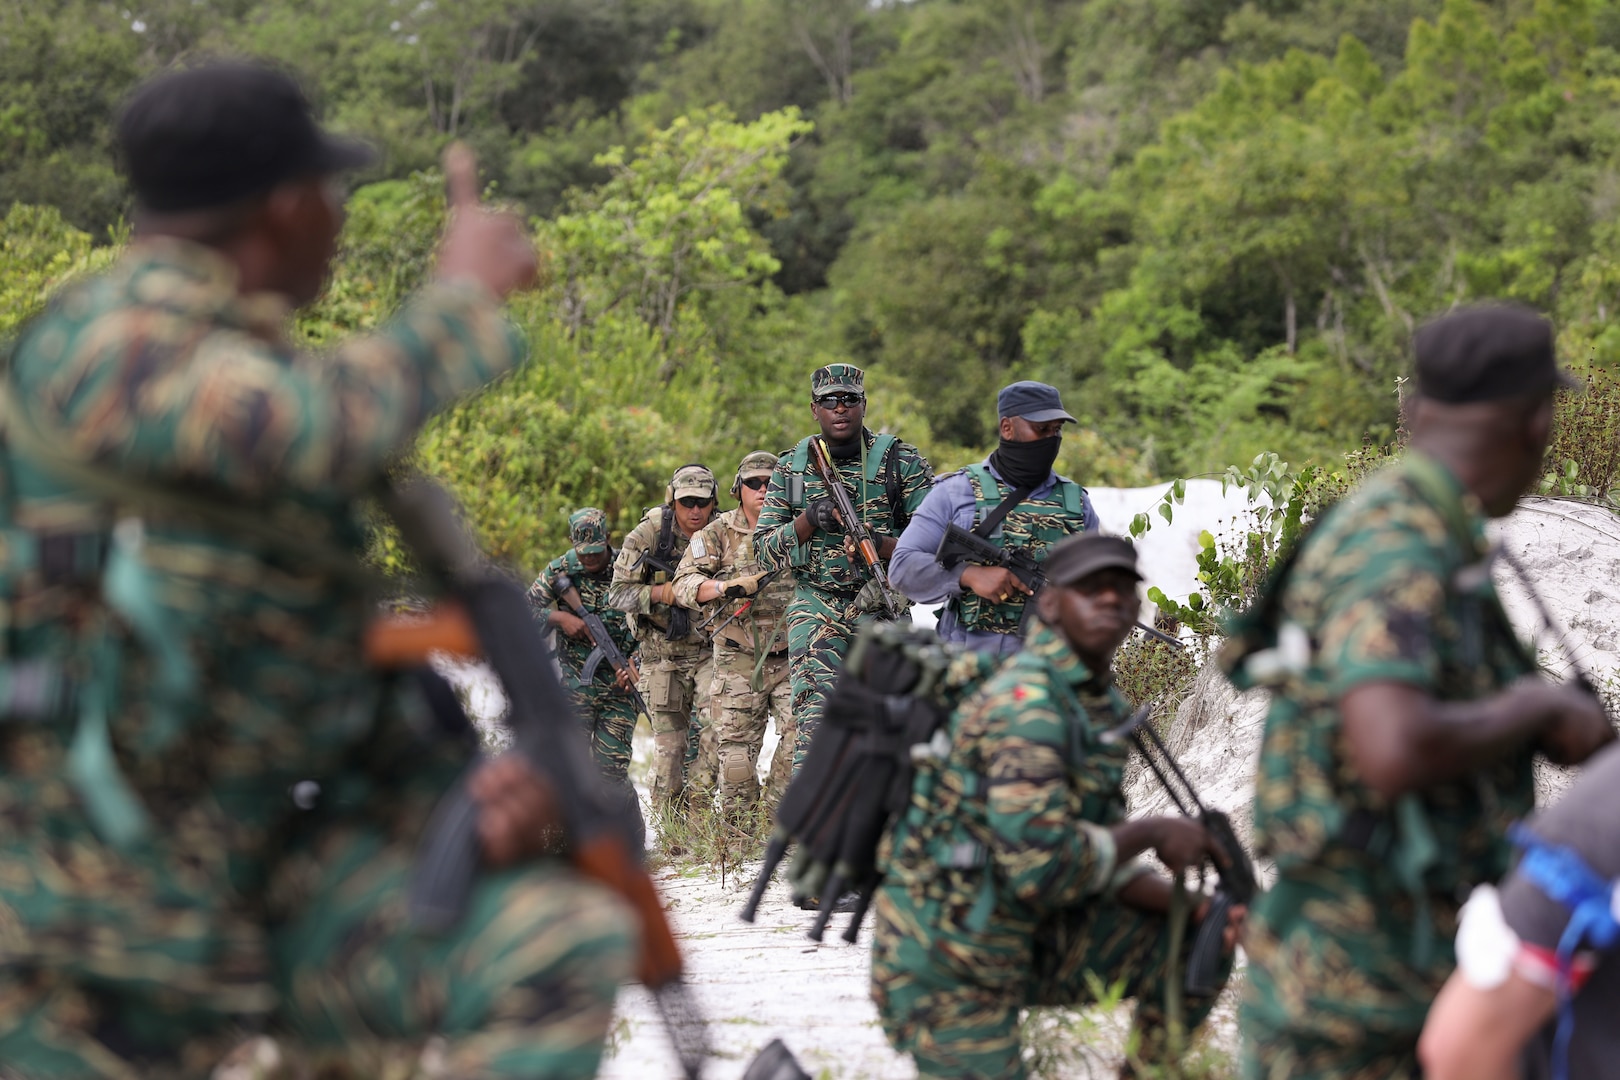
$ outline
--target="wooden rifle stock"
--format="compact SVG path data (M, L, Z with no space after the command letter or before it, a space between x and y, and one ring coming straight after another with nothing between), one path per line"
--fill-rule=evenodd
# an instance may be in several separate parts
M384 670L393 670L425 664L433 652L443 652L462 659L479 659L482 655L476 630L464 608L455 603L440 603L424 614L395 614L379 617L366 626L362 640L363 655L369 666Z

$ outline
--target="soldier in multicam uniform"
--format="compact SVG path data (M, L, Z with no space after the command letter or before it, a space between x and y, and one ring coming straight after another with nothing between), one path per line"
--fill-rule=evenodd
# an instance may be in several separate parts
M1592 695L1538 678L1534 658L1515 637L1492 584L1484 518L1507 515L1541 475L1558 381L1551 325L1525 308L1486 306L1459 311L1420 328L1415 338L1417 392L1410 405L1411 442L1403 460L1370 478L1324 517L1237 627L1222 661L1239 685L1272 685L1253 807L1257 847L1276 863L1277 881L1256 901L1244 943L1250 964L1241 1015L1247 1077L1366 1079L1419 1076L1415 1049L1428 1007L1455 963L1452 942L1460 904L1474 884L1498 879L1510 866L1507 827L1533 808L1532 758L1538 751L1561 763L1580 762L1614 735Z
M1022 647L1021 627L1030 590L1006 567L965 564L946 569L935 556L950 524L981 533L1004 549L1025 549L1039 562L1051 545L1071 534L1101 527L1085 489L1052 470L1062 443L1062 426L1075 418L1063 409L1058 390L1046 384L1024 381L1005 386L998 394L1000 446L984 461L939 478L901 536L894 551L890 569L892 585L917 603L944 603L937 626L941 639L991 653L1011 653Z
M1171 1048L1165 995L1170 979L1179 987L1193 935L1189 930L1181 957L1170 953L1172 882L1135 858L1150 848L1175 875L1215 854L1214 842L1200 825L1181 816L1127 819L1121 783L1130 743L1104 738L1129 712L1112 681L1112 656L1133 628L1139 605L1135 550L1127 540L1090 533L1064 539L1047 553L1048 584L1036 598L1037 614L1026 643L950 718L950 750L944 758L920 762L910 805L890 834L884 881L874 901L872 995L891 1044L913 1056L921 1077L1024 1077L1018 1030L1020 1009L1035 1005L1075 1005L1092 1000L1090 975L1136 999L1137 1061L1163 1065ZM1184 1001L1188 1031L1203 1020L1214 998ZM1226 944L1234 943L1243 912L1234 907Z
M688 608L718 607L713 615L714 673L711 697L719 766L721 808L730 820L743 820L759 801L760 787L756 772L768 715L775 715L778 740L765 788L766 809L775 808L790 777L794 730L784 614L794 586L790 576L761 570L754 553L754 528L777 457L758 450L746 456L739 465L731 490L740 506L721 515L694 537L678 568L675 587L677 601Z
M435 1034L447 1037L447 1071L462 1077L592 1076L602 1053L617 983L630 972L633 921L615 896L554 861L523 862L545 823L543 787L514 757L487 763L471 780L488 874L475 886L469 916L447 935L426 940L410 931L405 887L423 824L474 754L472 732L434 742L422 680L386 678L365 669L359 642L376 605L361 563L367 534L355 498L376 485L428 416L516 365L524 342L502 315L498 298L534 277L535 252L516 220L480 209L470 155L451 160L453 211L432 282L383 330L319 357L299 351L284 335L286 313L315 297L327 276L342 216L333 176L369 155L319 131L296 84L260 66L215 63L163 76L136 91L118 121L118 139L137 202L135 238L108 273L66 288L20 336L4 385L4 526L7 542L5 672L11 682L43 632L75 633L85 610L117 611L125 630L53 655L76 682L73 693L0 727L4 878L0 883L0 1075L8 1077L191 1078L205 1076L245 1025L288 1035L318 1064L335 1054L370 1076L392 1046L408 1056Z
M771 480L755 532L756 554L762 569L792 572L796 590L787 610L794 717L797 727L793 764L801 764L824 702L860 622L877 618L883 603L858 556L848 548L831 499L810 462L810 435L781 457ZM816 369L811 378L812 411L856 510L877 539L880 557L890 558L898 538L927 494L932 481L932 467L918 449L889 434L876 434L865 428L864 371L841 362Z
M634 809L634 818L640 822L640 804L628 775L634 731L639 715L630 691L636 689L635 656L636 643L624 614L607 603L614 552L609 542L606 515L598 508L583 508L568 518L571 549L549 562L529 588L529 601L537 616L554 631L562 680L573 696L581 720L587 725L595 756L609 782ZM570 612L557 592L558 575L566 575L577 590L582 609L599 617L621 652L630 660L632 672L615 672L607 662L599 662L589 682L582 681L582 673L595 647L583 619Z
M717 483L711 471L699 463L677 468L667 489L665 504L650 509L626 537L614 564L608 603L627 614L641 654L641 689L650 709L657 753L650 787L654 808L661 815L686 808L689 787L702 793L712 792L716 765L709 699L714 660L708 636L698 627L692 610L678 603L673 584L676 569L693 536L711 521L717 506Z

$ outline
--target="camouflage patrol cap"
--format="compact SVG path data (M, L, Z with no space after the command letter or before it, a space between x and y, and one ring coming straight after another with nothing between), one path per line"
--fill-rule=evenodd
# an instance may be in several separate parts
M757 476L768 476L772 474L779 460L776 454L765 451L754 451L743 458L738 468L736 475L738 479L742 479Z
M669 485L669 497L672 501L683 497L694 496L716 499L718 488L716 478L708 468L700 464L687 464L676 470Z
M599 554L609 550L607 535L607 524L604 512L597 508L589 507L575 511L569 518L569 534L571 543L576 552L583 554Z
M817 398L829 393L848 392L864 395L864 370L848 363L834 363L817 369L811 376L812 398Z
M766 451L754 451L744 457L738 467L730 491L734 496L738 494L743 480L756 477L769 477L773 473L779 459L776 455Z

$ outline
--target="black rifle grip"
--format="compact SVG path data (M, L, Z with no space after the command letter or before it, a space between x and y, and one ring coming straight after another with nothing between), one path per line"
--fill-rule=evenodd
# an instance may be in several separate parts
M1184 984L1187 994L1197 997L1209 997L1219 993L1225 982L1219 977L1224 951L1224 933L1233 899L1225 890L1217 890L1211 901L1209 910L1200 924L1187 960L1187 967Z

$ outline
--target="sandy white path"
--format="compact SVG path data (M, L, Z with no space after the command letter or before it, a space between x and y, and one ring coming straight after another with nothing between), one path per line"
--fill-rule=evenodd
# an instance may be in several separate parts
M707 1017L716 1054L704 1077L715 1080L739 1077L758 1050L774 1037L782 1037L812 1076L896 1078L915 1075L907 1063L888 1048L866 993L869 954L864 940L849 946L837 937L849 916L837 916L821 947L804 937L812 916L791 906L785 884L774 882L752 926L737 918L758 863L747 865L744 879L729 874L723 887L716 876L660 876L657 883L667 903L688 964L688 978ZM615 1045L599 1076L616 1080L679 1077L679 1069L649 995L637 985L621 992Z

